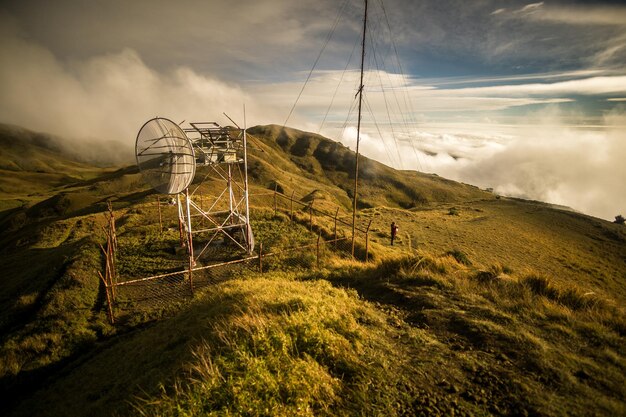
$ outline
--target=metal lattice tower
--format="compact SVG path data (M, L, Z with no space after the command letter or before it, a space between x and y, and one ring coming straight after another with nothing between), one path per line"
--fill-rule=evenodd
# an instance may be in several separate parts
M207 227L196 227L192 233L208 235L208 239L195 259L200 258L213 242L220 236L227 242L231 242L249 254L254 250L254 239L250 225L249 216L249 200L247 170L247 138L245 130L237 127L222 127L214 122L192 122L190 128L184 129L194 147L196 162L200 170L206 171L200 183L210 183L212 189L215 193L202 200L200 205L193 197L193 192L189 200L191 207Z
M251 254L254 249L254 239L249 220L249 200L247 170L247 138L245 130L238 127L222 127L213 122L190 122L190 128L182 129L171 120L157 117L146 122L139 131L136 142L136 153L137 163L145 181L160 193L174 195L177 205L182 244L187 247L190 264L194 264L221 235L223 242L233 242L236 248ZM205 198L197 192L206 182L215 193ZM194 236L204 236L202 248L194 255Z

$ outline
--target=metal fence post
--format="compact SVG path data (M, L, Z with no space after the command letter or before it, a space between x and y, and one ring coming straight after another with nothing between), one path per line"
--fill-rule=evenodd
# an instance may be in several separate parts
M203 204L203 198L199 191L198 196L199 205L201 213L204 213ZM204 215L200 215L200 223L203 228L205 225L205 217Z
M178 211L178 222L179 230L180 244L181 248L185 247L186 243L185 242L186 238L185 238L183 222L184 222L183 215L183 211L182 204L180 198L180 194L179 194L177 195L176 195Z
M372 221L373 220L370 220L367 227L365 235L365 262L368 262L369 254L369 232Z

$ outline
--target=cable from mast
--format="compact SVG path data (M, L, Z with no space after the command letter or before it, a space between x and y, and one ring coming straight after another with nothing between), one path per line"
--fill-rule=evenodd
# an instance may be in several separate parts
M342 15L348 3L348 0L345 0L343 4L340 8L334 22L332 27L328 34L322 47L300 91L293 105L290 110L286 119L283 125L283 129L286 126L289 120L299 101L301 96L313 73L324 51L335 31Z

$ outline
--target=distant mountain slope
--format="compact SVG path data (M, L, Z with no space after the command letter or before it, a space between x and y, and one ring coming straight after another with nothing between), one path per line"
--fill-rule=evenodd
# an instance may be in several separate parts
M0 169L11 171L24 171L54 174L78 174L85 171L94 171L93 166L78 162L75 158L69 157L58 144L58 140L48 135L31 131L14 126L0 124Z
M0 210L19 206L26 202L39 200L46 194L58 187L63 187L75 182L93 178L103 172L101 168L79 161L60 146L60 139L44 134L34 132L15 126L0 124Z
M310 179L334 188L337 195L345 203L353 197L355 153L341 144L319 135L274 125L251 127L247 132L264 142L263 154L251 149L251 154L257 157L251 169L254 174L257 164L271 164L289 173L297 172ZM494 199L493 195L472 186L445 179L433 174L425 174L414 171L399 171L361 155L359 161L359 204L360 208L381 206L401 207L406 209L425 206L434 203L456 202L480 199ZM275 175L281 185L291 188L301 187L298 183L285 175Z

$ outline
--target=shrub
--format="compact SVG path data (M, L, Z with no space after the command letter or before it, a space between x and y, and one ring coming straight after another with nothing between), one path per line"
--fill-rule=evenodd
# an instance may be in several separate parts
M453 258L459 263L463 265L470 266L472 265L472 263L465 253L457 249L453 249L453 250L448 251L444 254L450 256Z
M484 283L489 283L495 281L503 272L503 268L499 264L495 264L490 266L487 270L482 270L477 273L475 277L479 282Z
M626 221L626 220L621 214L616 216L615 217L614 223L624 225Z
M549 279L541 276L532 275L526 277L521 280L522 284L531 290L534 294L545 297L570 309L575 310L587 310L602 305L602 301L595 297L591 296L591 294L587 295L577 288L573 287L567 288L560 288L552 284Z
M522 284L529 288L533 293L537 295L544 296L551 299L555 299L558 297L558 293L556 289L546 277L534 275L530 275L522 279Z

